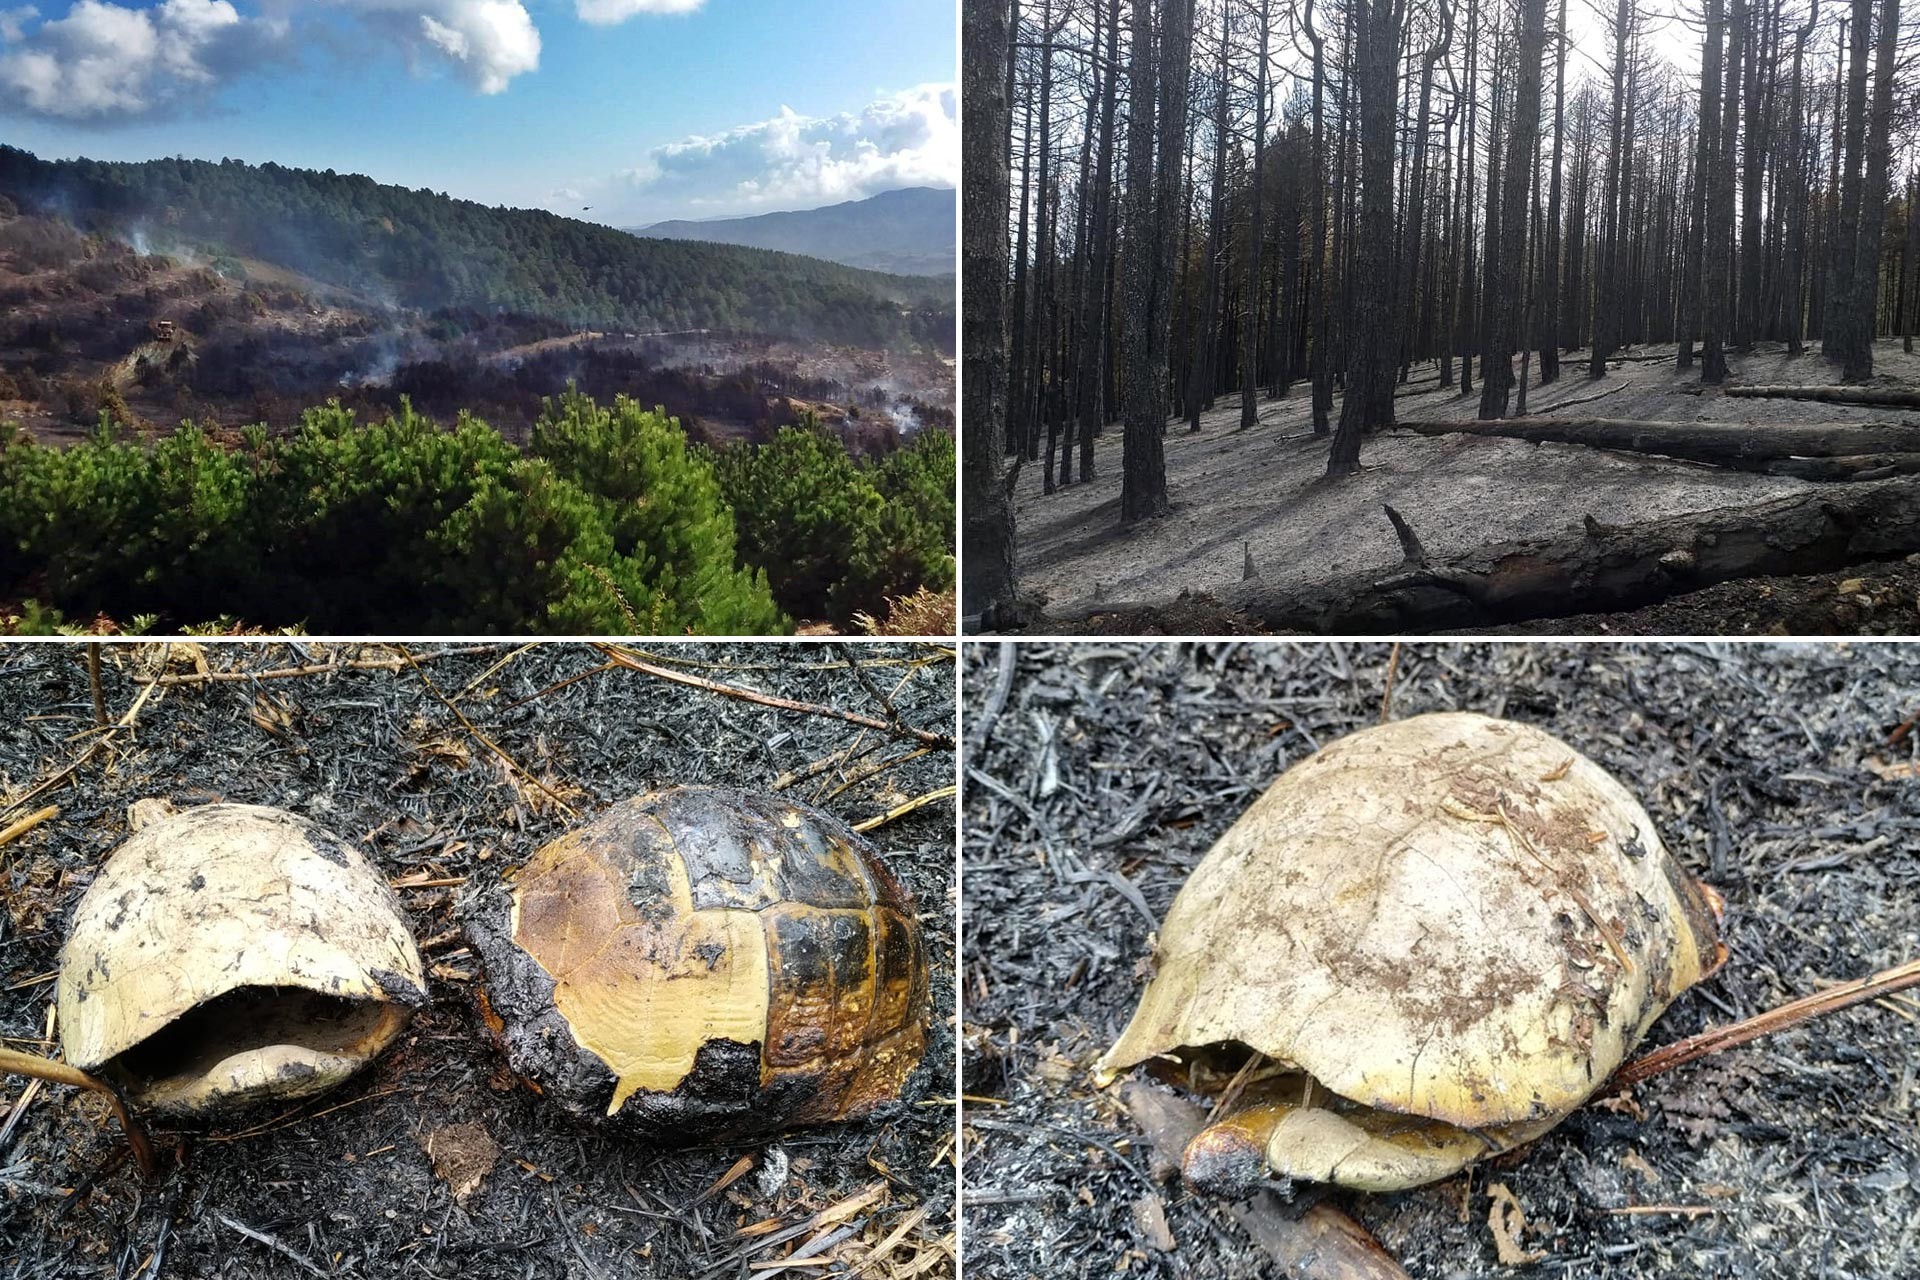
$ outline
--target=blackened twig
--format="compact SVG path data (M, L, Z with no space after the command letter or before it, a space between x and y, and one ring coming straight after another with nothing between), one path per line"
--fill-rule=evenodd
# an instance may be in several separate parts
M428 673L415 662L411 653L403 645L401 653L436 698L452 712L466 731L514 772L523 777L548 796L559 809L570 817L578 817L577 811L544 782L523 767L487 736L478 729L458 706L441 691Z
M1012 642L1003 641L998 644L998 666L993 687L982 711L970 753L976 756L985 749L1010 694L1016 673L1016 649Z
M566 1239L571 1249L591 1280L601 1280L602 1273L587 1255L577 1239L577 1235L562 1206L557 1187L551 1181L547 1186L562 1236Z
M594 646L616 665L674 683L778 709L834 718L866 728L914 739L942 749L950 749L955 745L951 736L902 724L896 726L875 718L832 707L793 700L674 671L642 660L620 646L601 643Z
M100 645L96 642L89 642L86 647L86 658L96 726L104 727L108 723L104 695L100 654Z
M223 683L249 683L255 681L294 679L356 671L399 671L423 661L433 661L462 656L475 656L495 652L500 646L492 644L443 649L402 657L370 657L336 661L316 662L256 671L240 668L138 678L138 684L168 687Z
M231 1229L279 1253L313 1275L323 1277L330 1274L306 1256L272 1235L248 1226L222 1214L215 1214L216 1219Z
M1651 1051L1627 1063L1614 1076L1609 1091L1617 1092L1676 1067L1819 1016L1920 985L1920 959L1785 1004L1724 1027L1713 1029Z
M835 646L841 651L851 673L869 696L883 708L890 723L898 729L905 727L897 710L887 695L881 691L868 674L860 665L851 646L842 643Z

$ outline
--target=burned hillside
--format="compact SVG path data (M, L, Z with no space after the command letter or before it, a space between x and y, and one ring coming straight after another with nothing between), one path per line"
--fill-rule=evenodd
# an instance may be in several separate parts
M220 432L255 424L285 431L308 409L333 398L368 417L395 410L405 396L421 411L449 420L466 411L521 441L546 399L573 385L603 400L621 394L671 413L700 442L758 441L811 415L834 430L859 454L882 455L915 429L952 429L952 365L933 351L817 344L743 330L666 333L581 328L548 316L470 305L418 309L257 260L175 246L168 252L141 252L150 238L85 233L60 218L27 214L0 202L0 413L47 442L79 438L106 412L125 425L168 429L188 419Z

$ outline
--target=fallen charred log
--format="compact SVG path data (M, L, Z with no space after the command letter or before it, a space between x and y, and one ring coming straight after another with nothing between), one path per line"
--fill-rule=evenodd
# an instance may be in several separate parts
M1247 583L1234 603L1272 630L1332 634L1386 634L1475 627L1572 614L1632 609L1726 580L1763 575L1817 573L1920 551L1920 479L1904 476L1737 507L1682 514L1631 526L1609 526L1588 514L1582 531L1490 544L1444 564L1433 561L1400 513L1386 507L1406 557L1393 569L1363 571L1304 586Z
M1920 473L1920 453L1907 452L1833 457L1799 457L1780 459L1768 462L1764 469L1767 474L1787 476L1816 481L1864 481Z
M1728 387L1725 394L1731 397L1756 398L1775 398L1920 409L1920 390L1902 388L1852 385L1748 385Z
M1920 453L1920 425L1889 423L1827 423L1771 424L1653 421L1601 418L1552 419L1528 417L1488 421L1402 421L1398 427L1426 435L1463 434L1544 442L1568 443L1681 458L1751 470L1769 470L1775 460ZM1838 473L1817 478L1859 478Z

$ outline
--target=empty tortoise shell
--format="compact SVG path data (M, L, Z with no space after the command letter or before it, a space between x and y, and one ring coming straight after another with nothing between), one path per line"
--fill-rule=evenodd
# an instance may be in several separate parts
M928 983L923 945L909 895L864 839L830 815L780 798L724 788L676 787L631 798L539 850L508 886L484 894L468 907L468 934L485 967L487 1016L517 1073L547 1096L581 1117L610 1117L655 1139L673 1140L768 1131L862 1115L896 1095L924 1051Z
M1666 851L1648 813L1612 776L1565 744L1533 727L1462 712L1415 717L1346 736L1290 768L1218 840L1180 890L1159 933L1156 970L1127 1029L1098 1065L1099 1082L1151 1059L1161 1073L1224 1102L1229 1113L1190 1143L1182 1163L1188 1182L1203 1190L1240 1194L1269 1174L1378 1191L1421 1185L1540 1136L1600 1088L1673 997L1717 968L1726 955L1718 935L1719 900Z
M357 848L307 819L274 808L216 803L174 814L163 803L144 801L134 807L134 833L113 852L78 904L62 954L57 993L58 1031L67 1062L111 1081L137 1106L184 1114L317 1094L348 1078L393 1041L428 997L421 959L400 907L383 877Z

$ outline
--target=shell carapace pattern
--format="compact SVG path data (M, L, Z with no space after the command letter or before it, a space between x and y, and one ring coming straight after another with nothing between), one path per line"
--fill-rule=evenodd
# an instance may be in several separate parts
M488 1011L517 1071L538 1089L581 1115L609 1114L657 1136L695 1136L768 1130L858 1116L896 1095L923 1052L928 990L924 948L909 895L861 836L830 815L777 797L724 788L677 787L632 798L540 849L515 876L503 911L497 898L470 919L470 933L486 967Z
M136 1105L177 1113L203 1112L319 1093L353 1074L396 1039L428 995L422 962L404 914L383 875L355 845L299 815L261 806L219 802L174 813L162 802L144 801L133 810L134 833L112 853L76 907L63 952L57 992L59 1032L65 1056L74 1066L111 1077Z
M1236 1090L1244 1106L1260 1107L1189 1152L1185 1170L1194 1181L1196 1155L1263 1148L1272 1171L1377 1191L1418 1184L1542 1133L1600 1088L1675 995L1714 971L1727 955L1719 936L1718 901L1662 844L1653 820L1622 784L1573 748L1535 727L1466 713L1434 713L1359 731L1294 764L1224 833L1182 886L1159 932L1155 972L1128 1027L1097 1067L1100 1082L1152 1058L1194 1079L1233 1080L1234 1063L1215 1061L1220 1046L1244 1046L1278 1072L1270 1100Z

